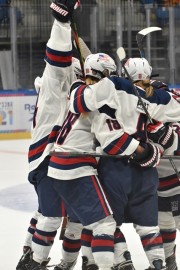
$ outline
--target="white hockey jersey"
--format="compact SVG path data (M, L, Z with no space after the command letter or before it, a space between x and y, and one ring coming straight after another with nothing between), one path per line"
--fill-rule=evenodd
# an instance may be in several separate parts
M157 168L159 177L159 181L158 196L162 197L166 197L173 196L179 194L180 194L180 179L179 179L177 174L171 164L169 160L164 160L163 158L160 162L159 166ZM180 156L180 124L178 123L173 123L172 126L178 135L178 137L179 141L177 150L175 151L175 155L176 155ZM180 160L175 160L176 159L173 160L177 170L180 174ZM167 154L174 155L174 152L170 153Z
M69 111L68 115L63 125L55 146L56 152L84 152L93 153L95 148L94 141L95 137L100 144L104 152L110 155L116 155L129 156L134 152L139 144L139 142L131 137L121 129L121 127L115 117L114 110L113 110L107 106L103 106L100 110L83 114L74 114ZM91 156L79 157L81 156L69 156L65 154L63 155L51 157L48 172L48 176L62 180L70 180L85 176L97 174L97 160Z
M74 90L71 95L70 104L70 110L75 113L85 112L88 111L92 111L101 107L105 104L109 105L112 108L116 109L116 117L121 125L121 126L125 132L135 138L143 142L147 141L146 131L145 128L148 122L148 118L138 98L135 94L131 84L128 80L123 78L117 77L112 77L110 78L104 78L99 82L93 85L86 86L83 90L79 87ZM161 121L165 123L168 122L180 121L180 104L173 95L165 91L161 90L155 90L153 96L148 98L145 97L145 91L141 88L137 87L139 93L152 119ZM173 144L174 150L177 148L177 137ZM172 153L173 148L169 149Z
M39 90L33 122L32 133L32 141L29 150L29 167L30 171L36 169L53 148L53 146L57 132L62 124L68 111L68 102L67 95L71 84L76 78L72 68L72 53L71 30L70 23L62 23L55 20L54 21L51 32L50 38L47 43L45 60L46 64L41 80L41 84Z

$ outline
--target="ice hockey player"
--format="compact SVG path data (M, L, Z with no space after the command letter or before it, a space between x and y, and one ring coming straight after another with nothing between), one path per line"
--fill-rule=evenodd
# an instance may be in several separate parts
M73 68L78 71L77 62L74 58L72 66L72 48L71 35L70 18L75 10L79 5L81 1L71 0L66 1L62 0L51 2L51 9L55 20L52 27L50 39L48 40L45 60L46 66L42 76L35 81L38 88L38 96L34 118L32 132L32 140L29 151L29 159L30 167L29 180L34 185L37 192L39 204L39 211L32 217L31 222L24 245L24 253L16 268L17 270L36 269L46 269L46 266L49 261L48 256L53 243L57 230L61 223L61 218L64 214L63 208L55 211L55 205L62 205L62 199L54 197L53 191L47 176L47 169L49 157L49 152L52 150L53 142L59 129L59 124L63 122L68 106L67 96L70 85L76 78ZM78 223L70 222L65 235L65 239L63 244L62 255L63 258L60 264L54 269L73 269L77 258L80 247L80 238L82 226ZM62 13L58 11L63 9L67 10ZM53 125L56 125L54 130L51 133Z

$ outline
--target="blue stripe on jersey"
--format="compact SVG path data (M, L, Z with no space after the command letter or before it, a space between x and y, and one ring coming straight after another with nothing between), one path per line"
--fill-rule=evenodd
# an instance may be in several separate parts
M87 107L84 100L84 91L86 87L86 85L80 85L82 86L78 87L75 93L73 105L74 106L74 110L76 113L89 112L91 111L87 108Z
M93 231L89 230L83 228L81 235L81 245L84 246L91 248L91 244L92 240L93 237L92 232Z
M101 235L97 236L97 235L93 237L92 242L91 244L93 253L96 252L113 252L114 250L114 237L109 235L103 234L105 235Z
M65 236L64 235L63 242L63 250L65 250L67 252L73 253L78 252L79 252L79 251L81 247L81 240L79 239L70 239Z
M54 126L51 132L48 136L46 136L37 142L31 145L30 145L29 149L28 156L29 163L39 158L40 158L43 153L45 149L48 144L53 143L55 142L58 134L61 129L61 127L57 125L55 126Z
M28 156L29 163L37 159L42 155L44 150L47 145L48 141L48 136L45 136L44 138L35 143L31 145L30 145L29 149Z
M54 143L56 141L57 137L57 136L59 133L61 129L61 126L57 125L55 126L54 126L51 132L48 137L48 143Z
M85 166L93 166L91 167L96 168L97 166L97 162L95 158L93 157L58 157L52 156L50 160L49 166L54 168L56 169L65 170L69 170L74 169Z
M32 238L33 242L34 242L40 245L45 246L51 246L53 244L55 236L56 236L57 231L49 232L38 230L36 227L36 230L33 236L33 240Z
M125 132L121 137L113 141L107 146L103 149L105 153L106 152L108 154L114 155L118 154L122 154L127 148L131 142L132 141L132 137L128 136Z
M117 228L116 229L114 236L114 242L115 244L122 243L126 243L126 242L125 238L123 234L120 230L121 229Z
M166 229L168 230L162 229L161 228L161 233L163 241L163 243L171 243L175 241L176 237L176 230L172 229Z
M154 89L154 93L153 96L147 98L145 95L146 94L144 90L141 89L136 87L137 91L138 89L139 94L142 98L146 99L151 103L155 103L159 105L161 104L164 105L168 104L171 98L170 94L167 92L161 89ZM133 89L131 82L127 79L126 79L119 77L114 76L109 78L114 84L116 89L120 91L125 91L127 94L136 95Z
M60 67L67 67L71 65L72 63L72 51L64 52L59 51L55 50L52 49L47 46L46 49L46 54L45 59L50 65Z

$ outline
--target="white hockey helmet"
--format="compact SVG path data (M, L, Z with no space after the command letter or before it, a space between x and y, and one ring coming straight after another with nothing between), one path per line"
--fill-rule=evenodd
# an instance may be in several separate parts
M125 64L125 69L126 67L127 71L134 82L135 81L149 79L151 75L152 69L152 68L148 62L145 58L129 58ZM125 77L127 77L126 75L125 73Z
M78 80L78 78L81 79L83 78L83 76L81 68L80 62L77 58L73 57L72 58L72 66L75 74L77 78Z
M112 72L115 72L117 68L115 63L113 59L108 55L104 53L98 53L96 54L91 54L88 56L87 57L84 64L84 68L85 76L90 76L99 79L101 79L106 76L105 73L108 73L109 76Z

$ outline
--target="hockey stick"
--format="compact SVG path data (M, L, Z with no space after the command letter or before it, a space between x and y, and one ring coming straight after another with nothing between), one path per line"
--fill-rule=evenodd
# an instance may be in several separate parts
M125 158L129 158L129 156L111 155L106 154L102 154L83 152L58 152L54 151L50 153L51 156L55 156L60 157L60 156L69 157L85 157L89 156L97 158L116 158L120 159ZM167 156L162 156L161 159L168 159L170 161L171 165L179 180L180 182L180 175L173 160L180 160L180 156L166 155ZM61 230L61 234L59 235L64 235L66 227L66 222L64 228L62 224Z
M86 57L90 55L91 53L92 55L92 53L84 41L81 37L77 38L79 39L79 44L80 46L83 59L85 62ZM74 40L74 45L76 48L76 44Z
M141 58L144 58L145 56L145 54L143 46L143 41L144 37L150 33L155 31L159 31L163 29L159 27L148 27L146 28L145 28L140 31L136 34L136 39L137 43ZM169 160L180 182L180 175L172 158L169 158ZM158 75L159 77L159 74L153 75L151 75L151 78L156 76Z
M59 238L59 240L63 240L64 238L65 233L67 226L68 218L67 217L63 217L61 228Z
M123 158L127 158L130 156L113 155L103 154L99 154L92 152L63 152L54 151L50 152L50 155L53 156L58 156L56 157L60 156L63 157L61 156L68 157L84 157L91 156L96 158L97 157L115 158L121 159ZM161 159L171 159L180 160L180 156L168 155L164 155L166 156L162 156Z
M137 43L141 58L144 58L145 56L143 45L143 38L148 34L152 32L162 30L162 28L158 27L149 27L145 28L140 31L136 34L136 39Z
M71 20L71 26L74 38L75 44L76 42L76 47L79 57L79 59L80 63L83 76L85 79L84 66L84 61L83 56L81 51L81 47L79 42L79 38L76 24L72 18Z
M134 85L132 80L123 62L123 61L126 57L126 55L125 51L123 47L119 47L117 50L117 54L123 68L129 80L130 81L133 88L135 94L138 98L141 105L144 111L147 116L150 123L153 124L153 121L143 101L138 91Z

